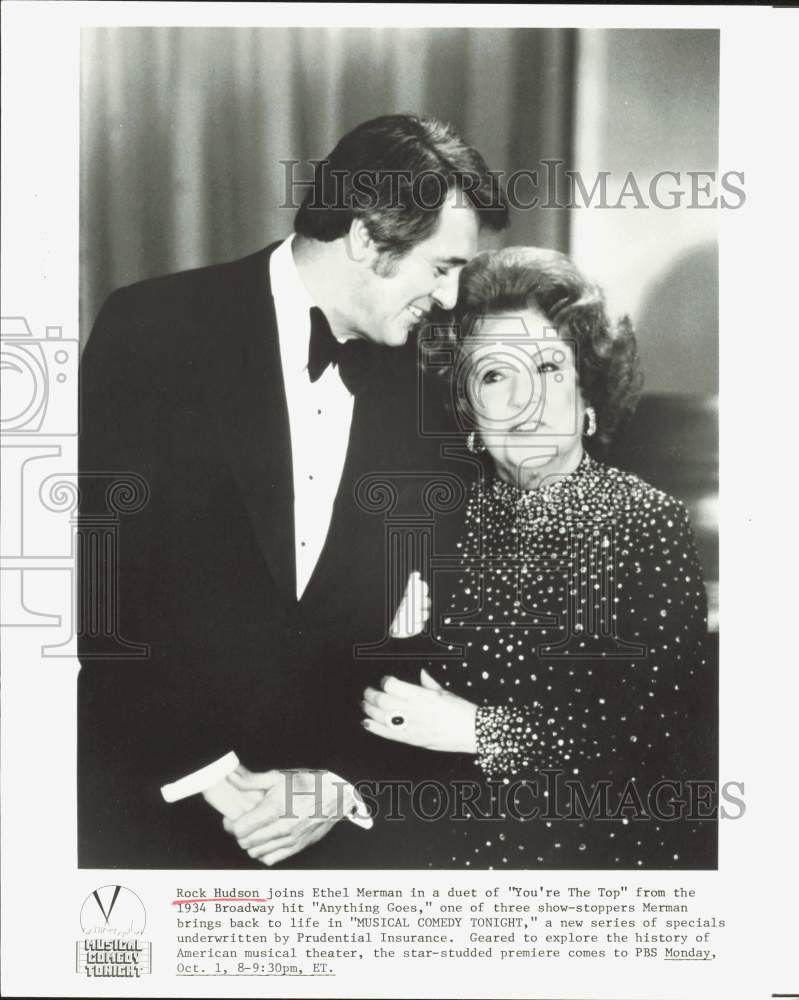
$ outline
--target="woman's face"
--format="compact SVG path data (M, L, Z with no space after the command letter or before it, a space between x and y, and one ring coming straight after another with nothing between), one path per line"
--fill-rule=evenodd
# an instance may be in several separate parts
M550 476L566 474L576 468L582 456L582 435L585 405L579 389L574 348L540 313L530 310L521 313L507 313L485 318L465 343L458 373L458 388L500 478L523 488L534 488Z

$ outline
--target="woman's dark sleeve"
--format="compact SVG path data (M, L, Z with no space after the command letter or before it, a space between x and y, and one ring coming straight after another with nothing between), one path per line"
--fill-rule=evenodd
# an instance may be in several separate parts
M706 628L706 601L701 571L686 510L680 502L652 491L653 500L603 531L600 545L611 551L605 594L614 611L596 615L594 634L567 626L570 636L566 648L538 646L538 672L552 683L537 686L535 697L479 706L476 719L477 763L488 779L523 776L553 767L578 775L605 775L617 781L681 781L699 777L703 764L697 751L702 720L696 716L706 678L704 644Z

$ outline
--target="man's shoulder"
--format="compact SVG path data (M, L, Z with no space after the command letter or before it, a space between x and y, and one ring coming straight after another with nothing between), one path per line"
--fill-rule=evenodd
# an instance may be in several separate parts
M235 295L240 286L258 280L268 283L268 272L267 261L270 254L278 244L273 244L254 253L232 261L201 266L148 278L116 289L106 301L106 305L134 304L139 308L161 310L175 308L193 310L206 308L221 296Z
M189 346L196 355L205 346L210 352L214 345L238 333L244 336L268 320L269 277L268 258L275 244L238 260L180 271L146 279L117 289L104 302L96 318L87 346L89 355L105 349L114 353L127 352L166 362L171 357L180 357Z

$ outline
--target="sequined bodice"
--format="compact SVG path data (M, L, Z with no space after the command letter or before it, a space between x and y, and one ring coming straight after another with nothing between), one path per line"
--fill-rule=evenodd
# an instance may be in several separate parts
M702 640L705 629L705 593L684 505L634 476L585 457L574 473L529 492L495 479L476 485L466 508L464 535L459 546L460 568L437 637L460 657L431 667L445 687L477 703L478 764L489 781L530 779L553 767L591 783L603 778L644 783L673 777L690 765L680 756L692 689L702 665ZM633 862L619 854L616 863Z

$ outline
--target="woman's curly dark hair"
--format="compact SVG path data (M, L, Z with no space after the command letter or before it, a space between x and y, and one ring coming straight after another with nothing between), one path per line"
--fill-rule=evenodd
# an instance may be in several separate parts
M556 251L531 247L509 247L504 249L482 253L473 258L461 273L459 297L450 334L461 346L487 316L531 309L541 314L563 337L574 342L579 386L586 404L595 407L597 427L595 442L607 446L620 424L635 410L643 381L632 322L626 316L613 325L609 319L602 290L587 280L568 257Z

